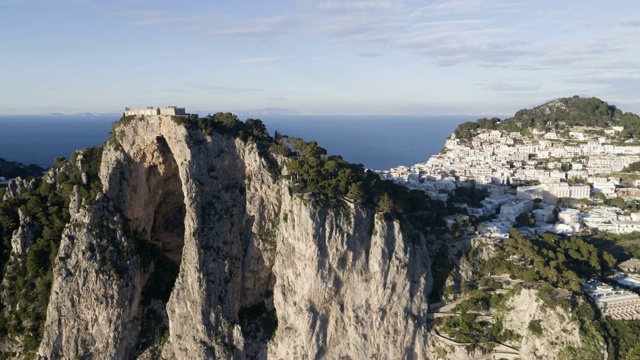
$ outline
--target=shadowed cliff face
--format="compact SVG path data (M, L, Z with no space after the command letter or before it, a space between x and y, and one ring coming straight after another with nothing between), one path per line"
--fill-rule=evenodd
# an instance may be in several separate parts
M180 263L184 241L184 222L185 214L184 195L176 161L170 148L163 136L157 136L155 140L134 155L134 162L132 172L133 177L129 191L129 201L145 205L140 209L135 207L137 212L129 212L127 217L133 221L135 230L140 232L145 239L155 245L168 257L177 264Z
M426 299L431 284L428 240L421 234L409 240L399 222L376 215L374 209L363 209L345 202L343 210L315 208L302 198L292 195L287 181L273 174L255 145L217 132L207 136L198 129L190 129L168 117L154 116L134 119L113 129L118 141L105 146L100 173L105 193L88 209L72 216L77 225L68 227L68 241L63 243L56 269L44 337L38 354L48 357L144 358L160 354L165 358L337 358L344 355L353 358L426 358ZM104 260L87 257L84 249L104 243L101 248L114 248L110 260L117 273L103 273ZM115 233L111 240L90 230L99 223L108 223Z

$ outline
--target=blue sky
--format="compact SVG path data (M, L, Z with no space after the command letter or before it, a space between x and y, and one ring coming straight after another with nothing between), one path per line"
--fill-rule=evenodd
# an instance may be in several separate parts
M271 107L297 110L302 113L369 114L508 114L558 97L578 95L599 97L627 111L640 112L640 6L634 1L462 0L458 1L368 0L213 1L79 0L0 0L0 114L63 112L121 112L124 107L181 105L192 111L240 111Z

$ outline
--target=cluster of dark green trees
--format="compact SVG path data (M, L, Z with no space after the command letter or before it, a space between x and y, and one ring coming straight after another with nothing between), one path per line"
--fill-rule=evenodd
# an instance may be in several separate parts
M459 125L454 132L456 138L465 140L469 140L475 136L480 129L491 130L497 129L500 123L500 119L495 117L491 119L485 118L479 119L474 122L465 122Z
M470 343L472 347L478 346L487 351L491 351L495 348L495 343L505 344L510 344L520 341L520 335L504 327L501 320L497 318L494 322L483 320L477 320L477 316L471 313L464 312L459 316L445 317L435 319L434 323L438 326L438 329L458 342L466 343Z
M596 358L599 354L593 353L596 333L601 334L607 345L608 356L613 359L631 359L640 353L640 346L634 339L640 329L640 321L615 320L601 317L591 299L581 294L582 288L582 278L601 277L616 265L616 258L580 237L569 237L546 233L538 237L521 234L511 228L510 238L500 245L494 257L485 261L476 254L477 248L472 249L467 258L477 270L471 283L462 282L460 289L468 297L454 308L460 315L435 320L438 329L457 341L470 343L474 346L489 351L494 347L493 343L517 342L520 336L503 327L499 316L492 322L479 320L477 315L499 309L507 311L504 300L519 291L522 286L538 290L538 295L546 306L560 306L570 313L579 324L580 333L585 341L582 349L566 348L562 355L578 358ZM514 286L507 294L494 292L504 286L488 276L509 273L512 279L522 279L522 283ZM454 269L448 261L443 259L449 256L445 250L437 254L434 264L441 270ZM575 293L568 299L556 299L552 297L557 287L569 289ZM434 288L444 285L446 274L434 270ZM543 331L540 322L531 321L528 328L534 335L541 335Z
M524 109L517 112L513 118L505 120L505 126L513 131L519 131L525 128L546 129L550 130L555 129L562 123L568 126L575 126L604 127L612 125L613 122L622 116L622 112L614 106L594 97L588 98L583 98L576 96L557 99L555 106L548 106L547 104L530 109Z
M411 190L387 180L381 180L378 175L366 169L360 164L352 164L335 155L327 156L327 151L314 141L307 142L298 138L292 137L287 139L287 143L291 146L292 154L286 164L288 175L292 182L292 192L300 194L308 194L319 205L330 205L341 198L345 198L359 204L376 205L379 211L387 213L418 212L430 210L432 203L423 191Z
M632 172L639 172L640 170L640 160L639 162L635 162L630 164L621 171L623 172L629 173ZM639 124L640 123L640 119L638 119Z
M556 105L550 106L546 104L530 109L519 110L514 116L503 121L498 118L483 118L473 122L467 122L460 124L454 133L458 139L469 140L476 135L480 129L489 130L496 129L509 132L519 132L530 135L530 129L548 130L560 130L578 126L606 128L613 126L623 126L624 130L618 133L618 137L622 140L634 138L640 140L640 117L632 112L624 113L615 106L594 97L584 98L575 96L556 99Z
M492 274L508 273L517 278L523 279L526 283L535 284L540 280L547 282L556 287L566 288L575 291L582 291L582 278L602 277L608 270L616 266L617 261L612 255L605 251L598 250L596 247L579 237L565 237L549 233L543 233L539 237L523 235L510 228L510 237L502 243L501 250L496 257L488 261L480 263L480 273L485 275ZM516 262L512 256L517 256Z

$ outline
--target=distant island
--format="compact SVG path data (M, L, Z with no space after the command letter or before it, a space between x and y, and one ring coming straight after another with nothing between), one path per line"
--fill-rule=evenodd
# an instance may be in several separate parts
M0 187L4 186L8 180L17 177L28 177L32 176L37 177L42 176L45 169L35 164L27 165L17 162L5 160L4 158L0 158Z

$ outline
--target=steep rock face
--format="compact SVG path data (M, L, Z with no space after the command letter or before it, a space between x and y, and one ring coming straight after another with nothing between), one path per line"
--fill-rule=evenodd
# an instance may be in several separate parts
M105 145L100 173L104 191L92 204L79 205L81 199L72 198L72 221L66 228L54 272L54 282L40 355L47 358L85 356L105 358L149 357L151 351L165 358L337 358L426 358L426 296L430 287L430 261L426 238L404 223L385 219L372 211L347 205L341 210L316 209L304 200L290 194L287 182L270 172L255 146L221 134L206 136L199 130L189 129L170 117L154 116L122 123L115 130L117 140Z
M519 347L521 359L536 359L540 358L551 359L558 359L561 351L569 347L578 348L582 346L578 325L567 312L557 307L545 307L537 295L537 291L524 289L507 301L507 307L511 309L505 316L505 327L509 328L522 335L522 340ZM539 323L541 331L536 335L529 327L532 321Z
M525 360L544 359L593 358L607 358L605 344L601 335L595 332L593 328L580 331L581 320L571 313L569 304L562 305L558 303L542 301L538 294L538 290L519 287L507 293L508 297L503 306L479 315L477 319L495 323L500 320L502 326L517 336L503 343L493 342L490 349L467 342L461 342L439 333L433 329L429 334L429 344L430 358L437 359L452 359L461 360L484 359L521 359ZM579 302L584 300L575 299Z
M141 282L140 271L130 242L122 232L122 220L106 199L102 198L93 203L91 208L84 208L74 215L72 222L68 224L63 235L54 272L54 278L43 337L38 354L50 359L83 357L103 354L110 358L125 358L130 355L139 323L137 319Z
M31 216L19 208L18 210L20 225L19 227L12 235L11 243L12 247L12 253L19 255L25 254L28 248L34 243L36 235L39 227L32 218Z
M426 290L430 285L428 251L424 245L414 244L403 234L400 223L378 219L373 213L355 209L345 214L313 211L302 202L285 196L281 227L282 238L278 239L276 261L273 269L276 279L274 301L278 314L278 329L268 353L278 359L327 357L336 358L347 355L353 358L426 358Z

